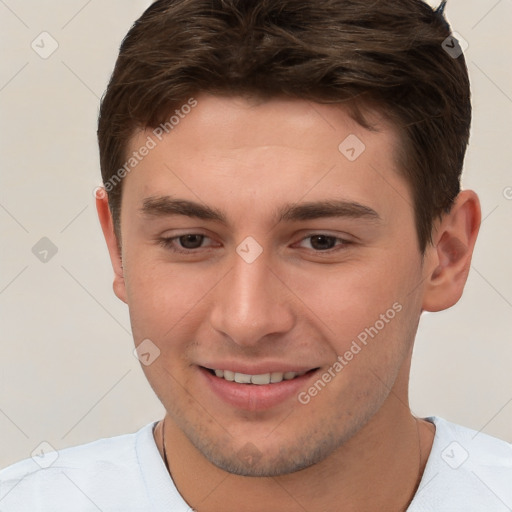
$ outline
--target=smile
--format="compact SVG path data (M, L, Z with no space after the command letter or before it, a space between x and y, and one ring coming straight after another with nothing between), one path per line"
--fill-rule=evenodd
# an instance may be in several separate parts
M253 375L235 372L228 370L215 369L209 371L218 377L227 380L225 381L235 382L241 384L268 385L269 384L279 383L285 380L292 380L305 374L308 371L300 372L275 372Z

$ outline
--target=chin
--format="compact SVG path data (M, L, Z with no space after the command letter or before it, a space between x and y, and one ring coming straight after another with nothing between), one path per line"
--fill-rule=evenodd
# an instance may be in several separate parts
M329 457L344 442L334 433L326 434L320 436L306 435L300 438L295 438L291 444L285 446L276 439L273 446L267 438L266 446L257 446L249 440L238 451L228 439L225 443L217 443L209 440L188 438L196 448L205 458L218 468L231 474L250 477L274 477L297 472L303 470L320 462Z
M254 459L240 457L236 454L230 457L210 455L203 454L218 468L231 474L248 477L275 477L297 472L313 465L317 463L323 457L315 458L311 459L303 454L296 454L294 460L283 456L272 458L265 456L259 456Z

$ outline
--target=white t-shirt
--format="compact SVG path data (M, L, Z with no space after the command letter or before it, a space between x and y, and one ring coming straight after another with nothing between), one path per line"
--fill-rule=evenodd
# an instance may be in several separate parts
M0 471L0 512L108 512L112 511L133 512L137 511L188 512L192 510L182 498L168 474L153 437L154 422L136 433L98 441L25 460ZM439 417L424 418L436 425L436 432L431 452L418 490L407 512L503 512L512 510L512 444L451 423Z

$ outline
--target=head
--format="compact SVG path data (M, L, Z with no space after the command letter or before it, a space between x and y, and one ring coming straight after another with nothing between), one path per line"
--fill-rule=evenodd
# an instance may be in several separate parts
M98 200L98 209L115 272L114 291L129 307L135 343L149 342L160 356L143 369L177 429L211 462L229 471L255 476L292 472L325 459L367 425L378 412L393 411L393 394L407 401L407 380L411 351L421 311L446 309L460 299L480 221L477 196L460 188L460 177L469 134L471 114L469 83L464 57L452 58L441 45L451 32L440 7L437 12L421 1L307 0L157 0L127 34L101 107L98 132L102 175L108 196ZM212 375L214 369L256 375L289 371L307 374L267 393L256 384L245 384L240 395L233 384L226 392L223 378ZM243 455L249 448L258 454L249 465Z

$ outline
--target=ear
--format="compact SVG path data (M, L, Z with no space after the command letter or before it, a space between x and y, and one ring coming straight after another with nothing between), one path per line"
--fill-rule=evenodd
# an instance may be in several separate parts
M450 212L443 216L434 232L432 245L428 247L425 257L425 268L428 269L423 300L422 310L433 312L444 310L456 304L461 296L468 276L473 252L481 221L481 212L479 199L475 192L466 189L458 195Z
M120 246L114 231L113 222L109 206L107 193L103 187L98 187L95 192L96 200L96 206L100 223L106 242L114 272L114 277L113 288L114 292L119 299L126 303L126 291Z

